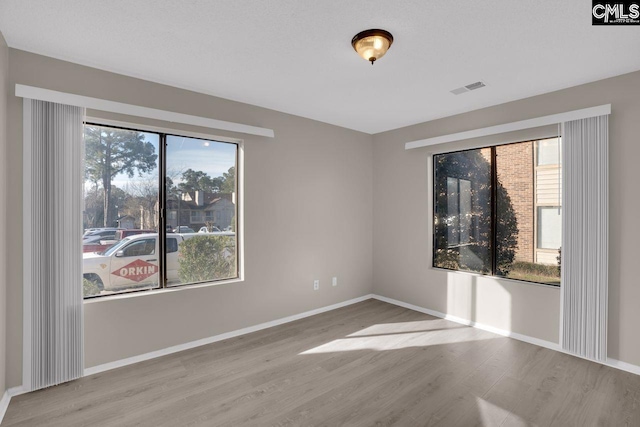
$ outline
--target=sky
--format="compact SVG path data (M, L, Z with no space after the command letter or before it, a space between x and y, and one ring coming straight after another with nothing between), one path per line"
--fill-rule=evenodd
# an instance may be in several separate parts
M198 171L203 171L213 178L220 176L236 163L236 152L237 146L234 144L186 137L167 135L167 173L176 185L181 182L180 174L189 168ZM139 180L146 181L157 179L158 167L152 171L139 177L137 172L132 179L125 174L119 174L114 177L112 184L121 189L126 189L128 183ZM145 141L153 144L158 155L159 135L154 133L143 133ZM85 189L89 189L91 184L85 182Z
M230 168L235 165L236 145L232 144L198 139L175 136L167 136L167 172L170 175L183 171L190 168L197 171L203 171L212 177L220 176ZM179 177L173 180L179 182Z

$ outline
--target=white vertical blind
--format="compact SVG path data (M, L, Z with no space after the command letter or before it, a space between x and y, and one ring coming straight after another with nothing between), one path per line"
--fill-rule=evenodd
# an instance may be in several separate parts
M82 246L82 184L83 122L84 108L33 100L24 99L24 266L24 321L24 348L25 352L24 387L33 390L65 382L82 376L84 367L83 344Z
M580 356L599 361L605 361L607 357L607 310L608 274L608 115L565 122L563 126L563 180L564 186L563 203L562 290L561 344L563 349Z

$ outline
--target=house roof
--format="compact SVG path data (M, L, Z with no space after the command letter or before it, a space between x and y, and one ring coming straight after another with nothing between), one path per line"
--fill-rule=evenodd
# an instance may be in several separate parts
M232 201L232 194L224 193L212 193L204 192L204 201L203 205L198 205L195 200L195 192L188 192L190 200L181 200L180 205L181 209L200 210L206 210L211 208L223 200ZM167 199L167 209L178 209L178 199Z

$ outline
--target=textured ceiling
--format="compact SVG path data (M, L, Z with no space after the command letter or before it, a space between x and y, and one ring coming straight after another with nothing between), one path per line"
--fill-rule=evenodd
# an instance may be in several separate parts
M536 1L490 0L437 1L417 0L390 1L368 0L232 0L224 1L202 0L181 1L171 0L0 0L0 29L11 47L179 87L294 114L370 133L375 133L572 86L640 69L640 27L591 26L591 3L584 0L540 0ZM349 42L354 34L367 28L383 28L393 33L395 41L387 55L373 66L354 53ZM456 96L448 91L481 79L488 87Z

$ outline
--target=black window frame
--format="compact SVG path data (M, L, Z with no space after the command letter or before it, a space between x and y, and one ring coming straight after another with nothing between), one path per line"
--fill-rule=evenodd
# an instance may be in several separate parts
M505 146L530 142L535 143L534 149L537 150L537 143L538 139L532 139L488 146L484 146L444 152L435 153L431 155L432 179L433 180L431 188L432 194L432 207L431 211L432 219L431 223L432 231L432 247L431 267L448 271L452 271L475 274L499 279L512 280L544 286L550 286L556 288L561 287L561 283L557 284L532 281L521 279L515 279L503 276L497 274L497 205L498 180L497 165L497 148ZM436 172L437 168L436 164L437 156L483 150L484 149L490 149L490 230L489 246L490 262L491 269L490 273L450 268L436 265L437 241L436 222L437 210ZM541 138L539 139L560 138L562 137L559 135ZM537 152L534 160L537 164Z
M84 121L83 126L84 133L84 126L95 126L144 133L155 134L159 136L158 157L158 172L159 176L158 183L158 200L160 205L158 223L158 250L159 254L158 261L158 285L152 288L132 289L116 292L112 294L83 296L83 300L87 300L141 292L151 292L166 289L177 289L185 287L201 285L205 283L213 283L240 279L241 266L242 260L240 256L241 234L239 218L240 212L239 176L241 172L240 157L240 142L224 141L217 139L163 131L117 125L95 121ZM166 160L167 136L186 138L235 145L235 214L236 218L235 229L236 264L236 273L234 277L203 281L169 286L167 282L167 264L166 255L175 251L167 252L167 208L166 179L167 175Z

